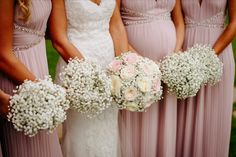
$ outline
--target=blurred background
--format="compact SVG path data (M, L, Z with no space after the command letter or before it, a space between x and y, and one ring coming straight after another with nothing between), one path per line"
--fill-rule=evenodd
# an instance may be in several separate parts
M232 123L231 139L230 146L230 152L229 157L236 157L236 80L234 84L235 88L234 101L235 101L233 106ZM47 53L49 68L50 75L51 75L53 79L55 76L55 70L57 62L57 61L59 57L57 53L53 48L51 43L50 40L47 40L46 43L47 49ZM232 44L234 51L234 57L236 61L236 39L235 39ZM59 128L59 134L61 134L61 128Z

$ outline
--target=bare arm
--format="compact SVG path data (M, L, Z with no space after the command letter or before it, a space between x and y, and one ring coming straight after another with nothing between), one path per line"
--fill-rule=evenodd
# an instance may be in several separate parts
M220 54L232 41L236 35L236 1L234 0L228 0L229 17L229 23L225 30L224 31L218 39L214 45L213 48L215 50L216 54Z
M0 115L5 116L6 116L8 112L8 108L10 97L11 96L5 93L1 90L0 91Z
M80 59L84 58L83 57L82 55L76 47L68 40L67 33L67 20L66 16L64 0L52 0L52 11L49 20L49 32L52 42L53 46L59 53L66 62L71 58L73 58L77 57Z
M0 50L0 70L2 71L8 76L18 83L22 83L25 79L31 80L35 80L35 76L21 63L13 53L12 51L13 33L13 26L14 6L14 0L0 0Z
M111 18L110 25L110 32L113 40L115 51L116 56L119 56L121 53L126 52L129 50L129 46L126 32L122 21L119 8L120 4L120 0L117 0L117 3L113 14Z
M184 40L184 22L182 12L181 4L180 0L176 0L176 3L174 8L171 14L172 15L172 19L174 23L176 30L176 40L177 38L176 43L175 50L173 51L177 52L181 50L182 49L182 45Z

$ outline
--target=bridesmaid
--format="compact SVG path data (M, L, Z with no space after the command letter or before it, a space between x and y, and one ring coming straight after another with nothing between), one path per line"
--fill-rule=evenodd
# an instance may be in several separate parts
M230 44L236 34L236 0L182 0L183 14L184 12L186 30L184 44L184 49L192 46L197 43L202 44L211 44L217 55L224 64L223 71L223 75L221 81L213 87L209 86L202 87L197 96L180 102L178 105L178 122L177 145L177 157L228 157L232 113L234 76L234 59L231 45ZM229 14L229 23L225 29L224 24L227 9Z
M121 0L120 7L124 25L125 25L130 45L140 54L153 60L158 61L167 55L173 52L178 51L181 49L184 36L184 24L181 11L180 0L138 0L134 1L126 0ZM119 117L119 122L121 142L122 157L174 157L176 149L176 134L177 112L177 98L174 96L167 93L166 89L164 89L164 99L158 103L154 104L144 113L137 113L126 111L121 111Z
M0 70L4 72L0 74L0 89L2 89L9 94L11 94L16 85L22 83L25 79L34 80L36 78L43 78L43 76L48 74L44 35L48 18L51 10L51 0L16 0L18 1L10 0L0 0L0 53ZM3 156L8 157L62 157L62 155L58 139L56 132L50 135L43 131L34 137L30 138L26 136L21 132L18 132L14 129L12 124L1 118L1 122L0 126L1 134L0 134Z

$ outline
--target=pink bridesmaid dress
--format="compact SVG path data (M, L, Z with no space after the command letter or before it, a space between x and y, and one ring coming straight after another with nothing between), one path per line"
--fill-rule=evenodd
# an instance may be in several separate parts
M234 77L234 59L231 44L218 56L224 65L222 78L220 82L214 86L206 86L202 87L197 96L179 102L178 105L177 142L177 157L228 157L232 113ZM182 6L185 19L186 30L185 34L184 49L188 48L197 43L202 44L208 44L213 45L224 30L224 23L226 15L227 4L227 0L202 0L202 3L198 0L182 0Z
M129 112L124 110L119 113L119 122L122 157L174 157L176 149L176 134L177 112L177 101L176 97L167 93L166 89L164 89L164 99L161 101L152 105L146 112L142 113ZM165 56L174 51L176 40L176 32L175 27L171 19L170 14L175 4L175 0L121 0L121 11L122 17L128 36L129 43L133 46L136 51L142 55L156 61L161 59Z
M32 14L29 22L26 24L19 20L16 14L14 19L13 44L13 49L14 53L21 62L25 64L38 78L42 78L46 75L48 75L48 70L46 54L45 41L44 36L46 28L48 18L50 14L51 10L51 0L32 0L31 7ZM62 153L56 131L52 134L48 134L43 131L34 137L31 138L26 136L21 132L16 131L11 123L7 122L5 119L1 118L0 131L0 136L3 156L6 157L62 157ZM16 86L13 81L8 78L5 74L0 74L0 88L7 93L12 94L12 91ZM16 5L15 14L20 7Z

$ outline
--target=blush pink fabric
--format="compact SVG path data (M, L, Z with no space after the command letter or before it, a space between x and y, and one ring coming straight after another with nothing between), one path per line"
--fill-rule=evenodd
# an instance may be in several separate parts
M167 93L166 89L164 89L164 99L159 102L152 105L146 112L142 113L129 112L124 110L119 113L119 122L121 143L122 157L175 157L176 139L177 107L177 101L176 97ZM138 53L153 60L158 61L173 51L176 43L176 34L175 27L171 19L165 19L157 18L162 14L171 12L175 4L175 0L162 0L158 1L152 0L121 0L121 8L125 8L131 10L139 14L142 14L156 18L145 23L127 25L126 29L128 36L129 43L133 46ZM128 12L122 14L123 20L124 22L141 21L142 23L143 18Z
M176 157L228 157L229 145L230 140L231 120L232 115L234 71L234 59L231 45L230 45L218 56L224 64L222 80L213 87L209 86L202 87L197 96L178 102L178 112L177 153ZM184 49L192 46L195 44L208 44L213 45L225 29L221 27L212 27L212 25L220 26L224 24L225 18L225 14L227 7L227 0L202 0L201 5L198 0L182 0L183 11L185 18L188 18L195 22L202 23L208 19L211 26L196 25L191 27L186 23L185 39L184 44Z
M52 134L48 134L43 131L31 138L26 136L21 132L18 132L14 129L12 124L1 118L1 122L0 126L1 134L0 134L3 156L8 157L62 157L62 153L56 131ZM33 47L26 50L19 51L15 52L15 54L19 60L33 72L38 78L42 78L46 75L48 75L48 68L47 63L45 42L44 37L40 43ZM46 28L46 24L51 10L51 0L33 0L31 8L32 15L28 24L19 21L17 15L15 15L14 23L30 29L45 32ZM30 43L34 42L39 39L36 35L16 30L14 30L13 35L13 47L26 45ZM0 88L6 92L11 94L16 85L4 74L0 74ZM15 13L19 10L18 6L15 7Z

